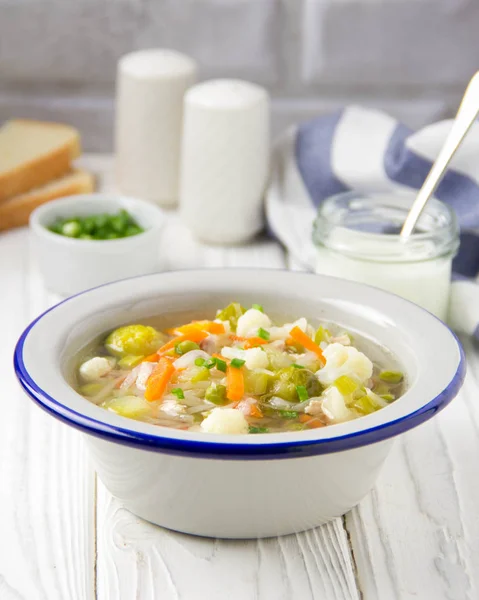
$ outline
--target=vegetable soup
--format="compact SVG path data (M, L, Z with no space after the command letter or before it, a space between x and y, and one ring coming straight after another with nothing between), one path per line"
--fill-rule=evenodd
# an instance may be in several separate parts
M255 304L247 309L237 302L217 312L215 320L193 321L162 331L147 323L122 326L103 337L84 354L75 374L75 388L88 400L119 415L157 425L185 430L224 434L261 434L314 429L358 418L381 409L401 396L405 387L404 376L389 353L349 333L336 325L323 324L316 328L304 316L291 323L273 322L261 305Z

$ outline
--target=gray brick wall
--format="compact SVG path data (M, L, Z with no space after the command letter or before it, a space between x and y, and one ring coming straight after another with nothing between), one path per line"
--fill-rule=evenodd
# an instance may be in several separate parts
M115 67L119 56L134 49L150 47L171 47L192 55L199 62L202 78L235 76L255 81L269 88L273 97L273 128L276 133L288 124L354 102L385 109L414 127L453 113L466 81L479 66L479 0L0 0L0 121L13 115L66 120L81 128L86 150L111 150Z

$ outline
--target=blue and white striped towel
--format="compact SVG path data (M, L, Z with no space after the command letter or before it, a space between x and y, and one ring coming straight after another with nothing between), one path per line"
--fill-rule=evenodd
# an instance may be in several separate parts
M415 133L383 112L352 106L333 114L320 117L289 130L281 136L274 148L271 181L266 198L266 213L270 230L286 247L297 262L307 269L314 270L315 248L311 238L312 226L319 204L329 196L346 191L395 191L410 188L418 189L422 184L450 129L451 121L438 122ZM479 122L474 124L436 192L437 197L455 209L461 229L461 246L453 265L454 272L448 323L457 331L479 337L479 285L473 281L479 273L479 169Z

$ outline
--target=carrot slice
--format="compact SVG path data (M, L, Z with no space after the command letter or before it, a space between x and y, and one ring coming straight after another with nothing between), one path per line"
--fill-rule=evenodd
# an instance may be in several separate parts
M200 331L205 331L212 334L225 334L225 329L223 324L212 321L194 321L188 324L170 329L168 333L172 335L188 335L195 332Z
M257 405L258 404L251 404L250 407L250 416L254 417L261 418L264 416L261 410Z
M251 337L246 340L244 344L244 349L247 349L257 347L268 343L268 341L263 339L264 338L256 337Z
M249 338L239 336L231 334L229 335L229 339L234 342L244 342L244 349L247 349L259 346L260 345L267 344L269 340L265 340L262 338L254 336Z
M146 400L151 402L159 399L163 396L169 381L175 371L171 361L164 357L161 358L156 367L148 379L146 384L145 397Z
M155 353L145 357L142 361L143 362L157 362L159 357L157 352Z
M300 422L305 424L310 428L316 428L325 427L324 423L317 418L306 414L301 414L298 418Z
M227 398L231 401L237 401L241 400L244 395L244 377L242 369L233 367L230 365L228 365L227 372Z
M200 330L196 330L184 335L178 336L174 338L165 344L158 350L158 354L163 354L169 350L173 349L176 345L184 341L200 342L208 336L208 333Z
M326 361L324 357L323 353L320 347L306 334L296 325L290 332L291 337L305 348L310 351L316 354L325 365Z

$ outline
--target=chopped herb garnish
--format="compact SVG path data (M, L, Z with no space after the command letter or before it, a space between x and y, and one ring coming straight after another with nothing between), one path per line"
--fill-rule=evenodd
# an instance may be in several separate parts
M296 386L296 389L298 397L300 401L304 401L308 399L309 397L308 391L307 390L305 386L304 386L298 385L300 386Z
M227 368L227 366L226 362L218 358L215 358L215 362L216 366L217 369L223 372L226 372Z
M232 358L230 365L235 368L240 368L244 365L246 361L242 359L234 358L233 360Z
M183 388L176 388L171 390L171 393L175 395L178 399L184 399L185 397L184 393L182 389Z
M260 427L250 426L249 429L249 433L253 434L262 433L268 433L269 431L269 429L265 427Z
M257 310L261 312L264 312L264 309L262 305L258 304L254 304L253 303L252 308Z
M280 416L286 419L294 419L298 417L298 412L295 411L281 410L279 412Z
M207 368L208 369L212 369L216 364L216 360L215 358L211 358L211 359L206 360L203 366Z
M298 369L303 369L306 368L302 365L295 363L294 362L291 366Z
M263 328L259 328L258 331L258 337L259 337L265 340L269 340L270 338L270 333L264 329Z
M205 365L206 361L204 358L200 357L199 357L195 359L195 365L200 367Z

